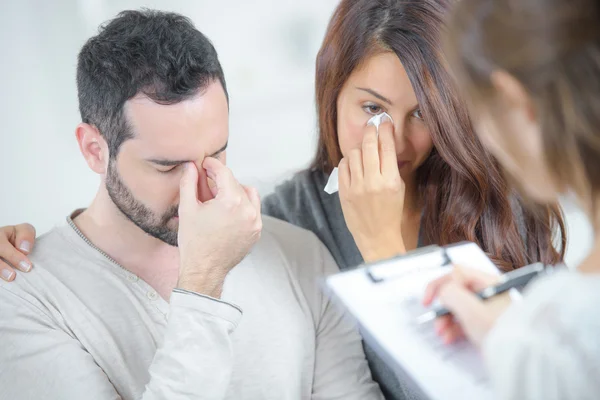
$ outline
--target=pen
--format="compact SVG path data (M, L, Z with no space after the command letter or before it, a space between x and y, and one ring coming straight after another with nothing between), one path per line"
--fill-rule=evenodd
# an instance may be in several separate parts
M486 300L503 293L511 289L526 285L534 278L542 274L552 272L555 267L547 266L541 263L536 263L507 273L501 276L501 280L499 284L487 288L475 294L479 299ZM417 323L422 324L436 319L451 313L447 308L441 306L437 306L417 318Z

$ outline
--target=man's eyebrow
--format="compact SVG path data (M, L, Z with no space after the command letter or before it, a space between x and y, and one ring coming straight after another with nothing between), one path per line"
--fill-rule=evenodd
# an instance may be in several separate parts
M146 161L148 161L154 164L167 167L171 166L175 166L187 163L188 162L194 162L198 160L180 160L158 159L149 159ZM216 152L208 156L211 157L215 157L226 150L228 146L228 141L223 147Z
M383 96L375 91L371 89L367 88L356 87L356 89L366 92L372 95L380 100L389 104L390 105L394 104L392 102L392 101Z

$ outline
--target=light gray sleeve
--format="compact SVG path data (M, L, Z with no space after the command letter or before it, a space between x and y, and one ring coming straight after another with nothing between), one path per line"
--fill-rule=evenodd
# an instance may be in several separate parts
M316 363L315 367L312 400L353 400L383 399L380 388L373 380L364 353L361 337L352 321L319 290L319 312L316 337ZM320 255L320 259L322 266L322 276L326 276L340 271L325 246L316 240Z
M61 327L34 301L0 286L0 389L0 399L50 399L77 400L91 398L102 400L121 399L107 376L72 333ZM162 346L158 349L150 368L151 378L142 396L142 400L223 399L228 386L233 364L233 357L230 336L241 316L241 311L229 304L191 293L173 292L167 328Z
M502 399L538 399L549 400L572 399L598 399L600 395L600 323L598 311L600 304L600 280L596 279L595 285L574 273L564 273L537 283L526 295L522 302L513 305L500 319L484 342L483 351L497 398Z

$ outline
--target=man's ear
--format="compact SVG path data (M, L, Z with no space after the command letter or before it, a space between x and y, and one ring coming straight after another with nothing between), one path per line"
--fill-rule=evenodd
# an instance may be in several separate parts
M102 175L106 173L108 167L109 155L108 145L96 127L86 123L80 123L77 127L75 132L80 150L90 168L98 174Z

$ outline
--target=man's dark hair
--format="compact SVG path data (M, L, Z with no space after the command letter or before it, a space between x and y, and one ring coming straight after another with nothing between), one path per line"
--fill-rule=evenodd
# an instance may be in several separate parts
M123 11L114 19L101 26L97 35L89 39L78 54L77 82L80 114L83 122L96 126L108 143L111 159L115 158L122 143L134 136L124 116L124 103L140 92L159 104L174 104L190 98L202 91L217 78L228 96L223 72L215 49L210 41L196 29L190 19L179 14L150 10L135 11Z

